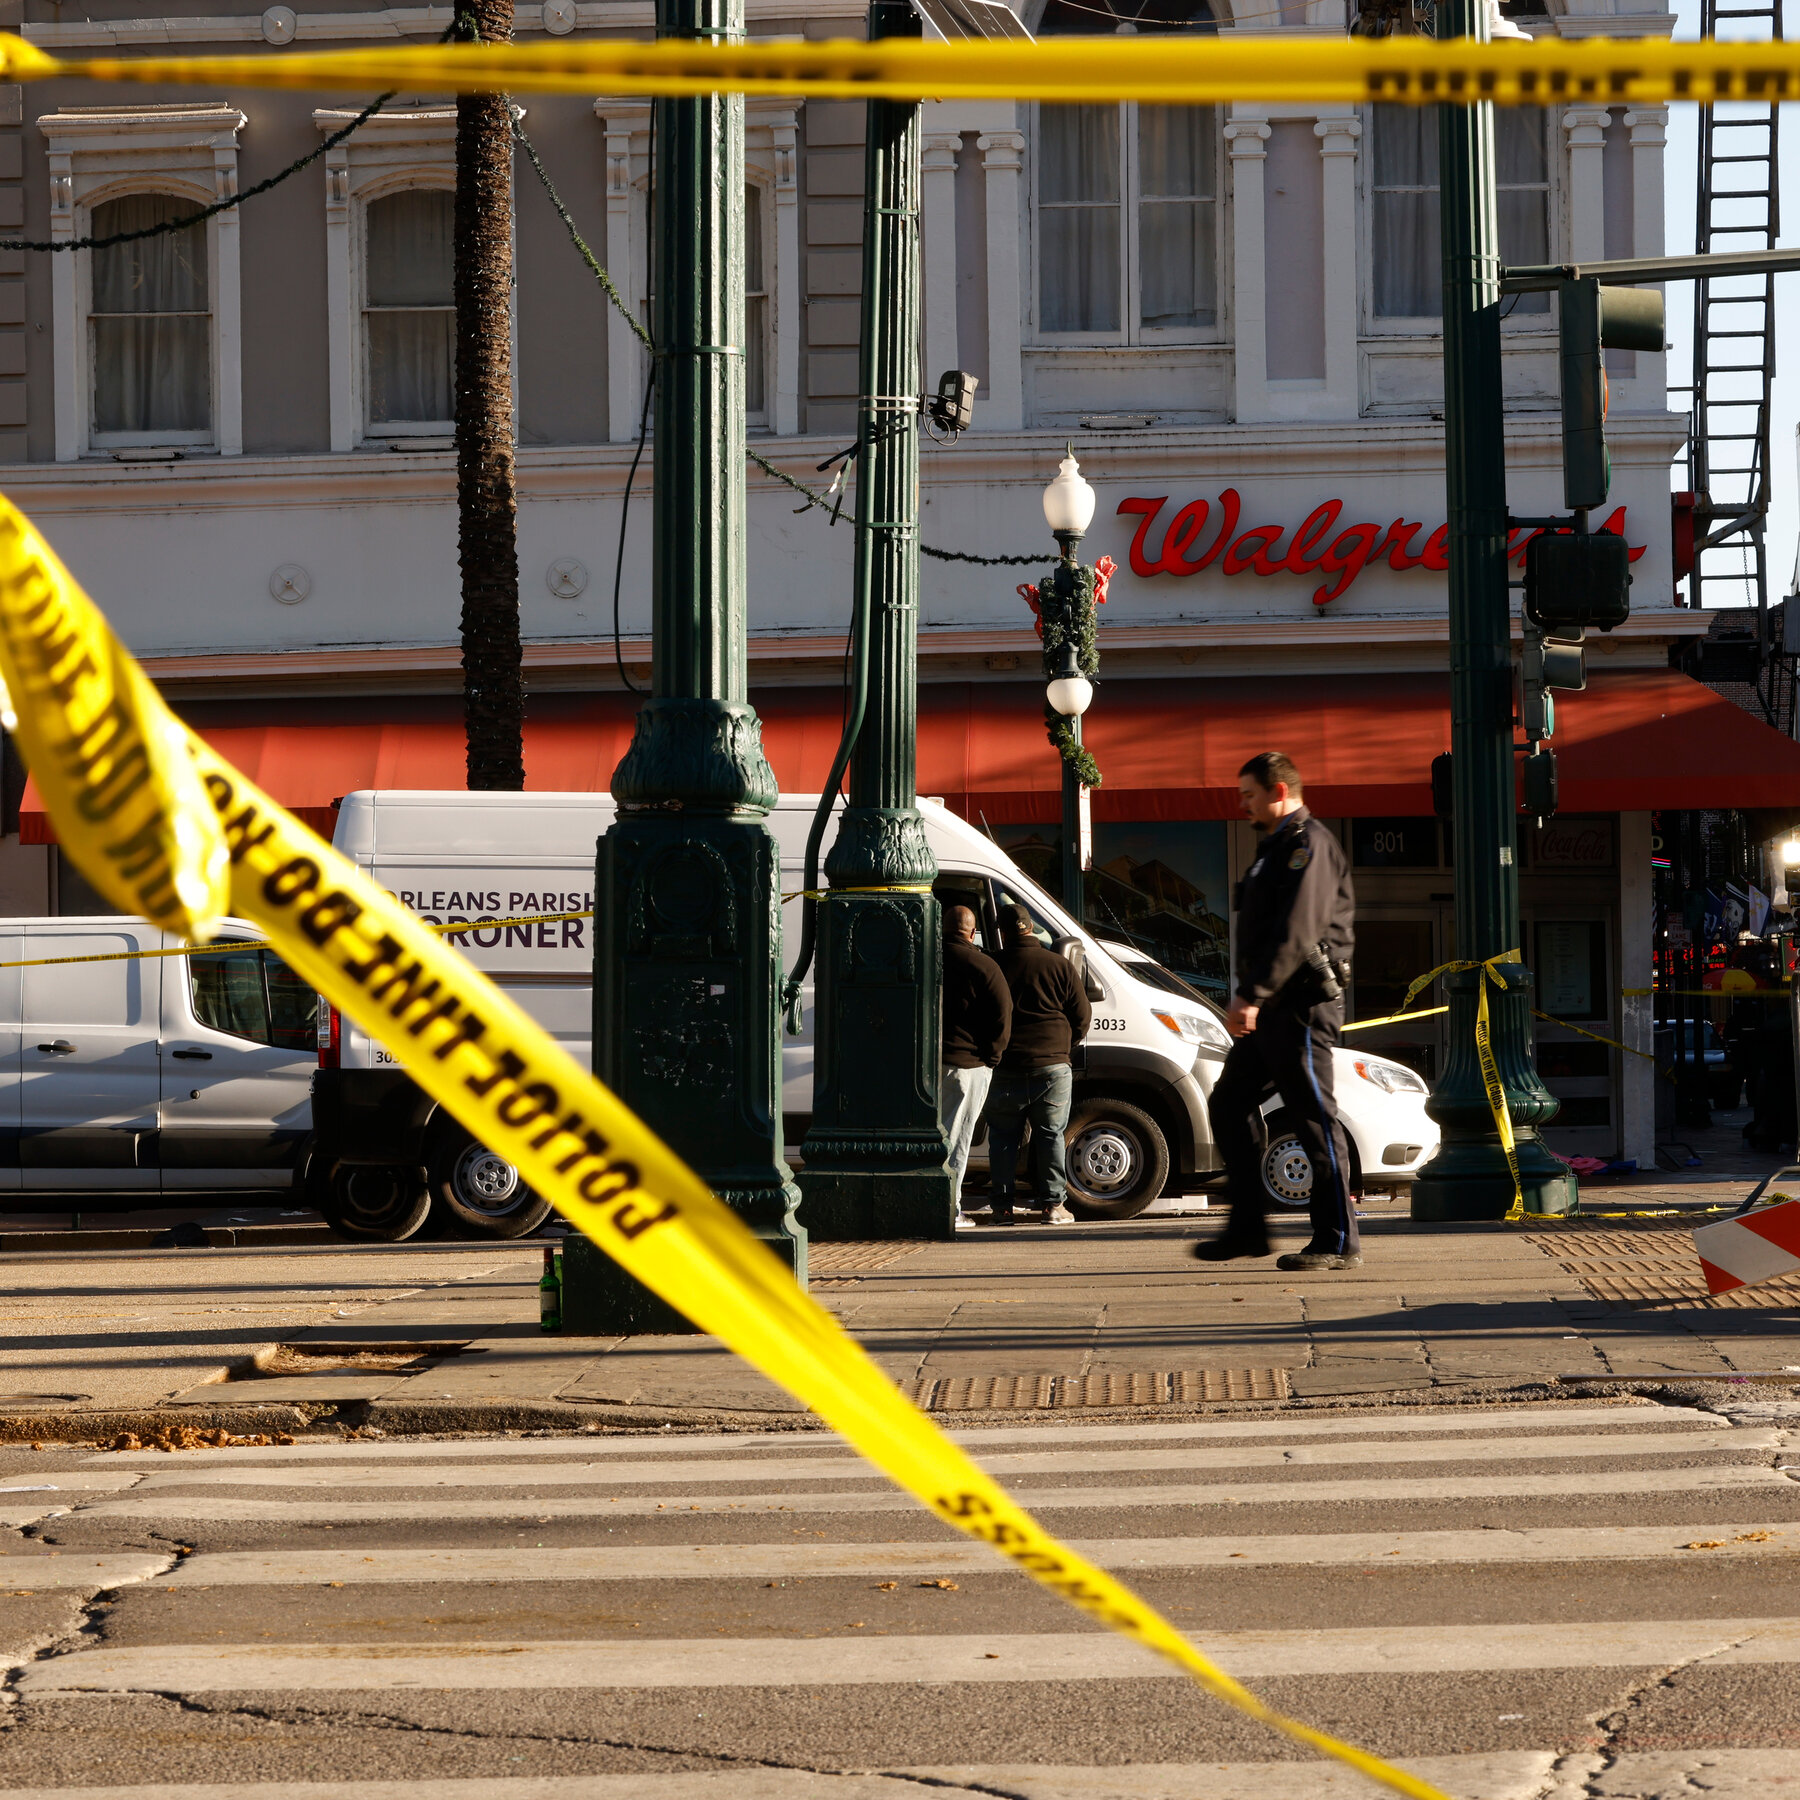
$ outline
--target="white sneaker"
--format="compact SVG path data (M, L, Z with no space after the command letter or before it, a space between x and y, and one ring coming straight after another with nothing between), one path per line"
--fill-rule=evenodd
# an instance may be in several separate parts
M1059 1205L1053 1209L1046 1211L1042 1216L1045 1224L1065 1224L1075 1222L1073 1214L1064 1206Z

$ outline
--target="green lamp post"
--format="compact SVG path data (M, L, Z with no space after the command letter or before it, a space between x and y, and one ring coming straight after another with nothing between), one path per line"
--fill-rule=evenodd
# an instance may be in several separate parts
M598 847L594 1071L685 1158L804 1282L806 1234L795 1219L799 1196L783 1160L778 994L781 982L780 852L765 819L777 792L746 690L744 167L743 96L656 99L652 333L656 348L653 519L653 687L611 786L619 816ZM578 1332L685 1331L685 1321L583 1240L572 1237L565 1251L563 1329ZM658 36L735 41L744 35L744 0L657 0Z
M1522 952L1518 884L1506 487L1493 110L1489 101L1438 108L1442 250L1454 857L1458 957L1488 965L1446 975L1451 1054L1427 1109L1442 1129L1442 1143L1412 1186L1411 1217L1420 1220L1487 1220L1505 1217L1516 1196L1476 1040L1485 983L1493 1061L1515 1137L1519 1191L1530 1212L1566 1212L1576 1204L1574 1178L1537 1135L1558 1107L1534 1068L1530 972L1520 963L1488 960ZM1440 0L1437 35L1488 39L1486 0Z
M849 800L824 866L831 890L821 916L815 1010L814 1110L800 1179L805 1227L816 1240L951 1236L956 1205L938 1113L941 965L940 907L931 890L937 871L916 803L920 309L920 142L917 104L882 100L867 104L855 563L856 615L867 635L868 699L850 771ZM908 0L876 0L869 12L870 38L918 37L920 24Z

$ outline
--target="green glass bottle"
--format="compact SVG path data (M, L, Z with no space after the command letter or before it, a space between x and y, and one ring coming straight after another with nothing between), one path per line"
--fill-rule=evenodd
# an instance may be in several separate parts
M561 1329L562 1287L561 1255L552 1247L546 1246L544 1252L544 1272L538 1285L540 1301L540 1326L543 1331L556 1331Z

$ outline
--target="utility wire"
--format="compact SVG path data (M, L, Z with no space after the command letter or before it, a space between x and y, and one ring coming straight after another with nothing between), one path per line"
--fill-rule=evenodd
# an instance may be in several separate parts
M315 149L272 176L246 190L183 217L136 230L95 237L41 241L0 239L0 250L52 253L61 251L105 249L126 243L184 231L232 209L271 189L310 165L350 136L395 97L397 89L380 95L353 120L323 140Z
M95 250L185 231L270 190L312 164L348 138L396 97L398 89L381 93L349 123L323 140L316 148L262 182L186 216L136 230L95 237L38 241L0 238L0 250L46 253L79 250ZM441 44L466 35L463 16L457 16L436 41Z
M649 333L631 311L611 277L589 247L518 120L513 121L514 137L525 151L551 203L563 223L573 245L597 280L610 303L620 312L636 336L654 356L655 347ZM936 560L988 566L1041 566L1055 559L1049 554L987 556L944 549L921 543L921 553ZM752 449L747 449L747 458L764 472L806 497L811 505L834 511L832 498L795 479ZM638 452L641 456L643 435L640 430Z

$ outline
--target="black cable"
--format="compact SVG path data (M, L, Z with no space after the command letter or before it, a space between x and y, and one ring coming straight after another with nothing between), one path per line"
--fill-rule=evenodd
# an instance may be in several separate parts
M646 385L635 452L630 467L622 501L612 605L615 660L622 683L629 692L641 696L647 691L634 685L626 671L622 655L620 616L622 574L629 506L633 486L645 445L649 412L655 384L655 364L652 360L650 377Z
M135 230L99 237L46 241L0 239L0 250L39 252L100 249L186 230L264 193L296 174L341 143L397 95L398 89L381 94L350 123L325 139L316 148L281 171L250 188L182 218Z

